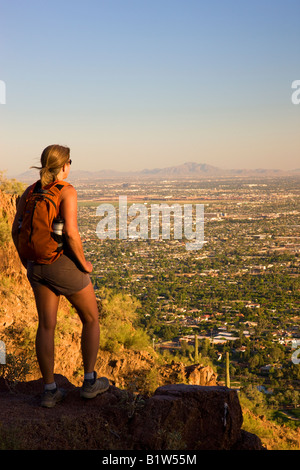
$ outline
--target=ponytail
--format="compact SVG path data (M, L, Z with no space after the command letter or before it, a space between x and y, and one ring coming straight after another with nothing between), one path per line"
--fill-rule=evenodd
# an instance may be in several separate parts
M51 183L55 181L56 177L56 175L50 170L46 167L42 168L40 168L40 175L41 185L42 187L46 186Z
M50 145L44 149L41 155L41 167L32 167L40 170L40 174L41 186L43 187L55 181L57 176L64 164L68 162L70 155L70 148L57 145Z

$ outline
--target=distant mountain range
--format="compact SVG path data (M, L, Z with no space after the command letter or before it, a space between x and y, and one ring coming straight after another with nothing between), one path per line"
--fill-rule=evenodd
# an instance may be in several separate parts
M192 162L187 162L183 164L162 168L144 169L140 171L126 171L108 170L110 169L95 171L73 170L70 176L70 180L85 180L108 179L132 179L136 178L149 179L184 179L191 178L198 179L214 177L248 177L246 176L256 177L300 175L300 169L287 171L276 169L223 169L211 165ZM21 181L33 181L38 175L37 170L29 170L15 177Z

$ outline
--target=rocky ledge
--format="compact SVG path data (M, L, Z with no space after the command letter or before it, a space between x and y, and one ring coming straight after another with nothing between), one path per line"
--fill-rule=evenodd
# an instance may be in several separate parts
M243 419L237 391L225 387L176 384L159 387L151 397L146 398L118 388L112 385L108 391L91 400L85 400L79 397L79 389L62 376L56 376L57 383L68 391L64 401L51 409L40 408L39 403L43 383L39 380L21 383L10 391L2 378L0 381L0 449L32 450L157 450L264 450L259 437L241 430Z

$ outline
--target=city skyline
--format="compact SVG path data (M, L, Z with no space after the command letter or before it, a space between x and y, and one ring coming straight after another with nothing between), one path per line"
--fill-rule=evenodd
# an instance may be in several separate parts
M211 2L173 0L155 1L116 0L112 2L89 0L40 2L32 0L22 4L13 0L2 4L0 23L1 59L0 79L5 85L5 104L0 104L0 169L12 175L20 174L39 162L40 153L48 145L55 143L70 146L74 170L98 171L105 169L128 171L169 167L191 162L206 164L226 169L236 168L299 169L300 144L299 140L300 106L292 102L292 83L300 78L300 71L296 58L300 56L299 25L300 4L296 0L239 2L215 0Z

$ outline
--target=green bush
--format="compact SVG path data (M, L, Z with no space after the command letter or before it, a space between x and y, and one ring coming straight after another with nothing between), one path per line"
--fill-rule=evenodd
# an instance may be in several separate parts
M8 223L7 217L6 216L0 218L0 246L2 246L10 241L11 241L11 231L10 227Z
M20 195L24 192L25 188L25 185L15 179L7 179L4 171L0 171L0 190L1 190L6 193L11 194L15 194Z
M10 389L14 389L18 382L25 381L26 377L30 371L30 366L28 360L27 354L20 354L16 356L12 354L6 354L6 364L2 366L2 375Z
M134 350L142 350L146 349L151 345L150 340L145 331L134 326L137 321L138 315L136 310L141 304L133 297L123 293L113 294L107 289L101 291L102 298L101 323L100 348L112 352L118 352L121 347Z

